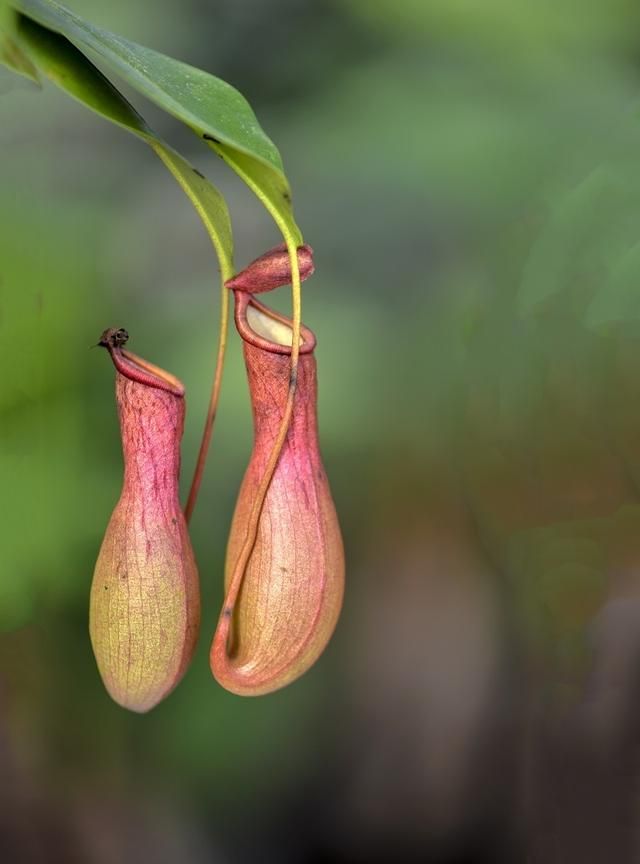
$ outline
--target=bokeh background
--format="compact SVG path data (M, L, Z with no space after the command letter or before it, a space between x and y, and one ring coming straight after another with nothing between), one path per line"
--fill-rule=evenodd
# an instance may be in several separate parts
M304 320L318 335L321 443L346 542L348 583L344 611L334 639L316 667L293 686L260 700L234 697L213 684L206 656L221 600L224 550L232 509L251 444L251 424L239 341L231 339L219 419L192 535L202 579L203 623L198 655L179 689L148 716L131 715L111 702L100 683L87 634L88 591L98 547L122 480L111 366L101 352L87 350L106 326L127 326L133 350L177 374L189 388L182 480L186 491L202 428L216 347L218 265L195 213L152 151L56 91L0 74L0 861L71 864L302 862L633 862L640 856L640 6L627 0L307 0L158 0L147 2L68 0L87 19L224 77L245 93L283 155L305 239L315 247L317 273L304 289ZM279 240L256 200L195 137L137 97L131 99L152 125L224 191L233 216L239 267ZM273 301L288 309L284 288Z

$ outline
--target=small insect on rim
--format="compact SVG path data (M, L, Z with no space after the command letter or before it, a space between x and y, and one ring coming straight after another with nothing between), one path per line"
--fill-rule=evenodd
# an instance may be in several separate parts
M97 345L101 347L110 348L119 348L126 344L129 338L128 331L124 328L107 328L103 332Z

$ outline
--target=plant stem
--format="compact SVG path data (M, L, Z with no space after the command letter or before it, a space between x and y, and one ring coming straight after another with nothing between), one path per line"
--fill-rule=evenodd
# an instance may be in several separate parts
M245 570L256 542L258 526L265 498L286 439L293 411L294 400L296 392L301 324L301 282L298 261L297 249L304 241L293 219L284 214L271 189L261 186L228 151L222 152L214 143L208 143L240 177L252 191L271 215L286 242L291 266L292 306L292 342L290 379L286 406L280 427L248 520L247 535L230 582L227 598L234 603L240 588ZM221 622L228 605L226 601L221 616Z
M297 375L299 354L301 323L301 285L297 255L297 243L288 231L283 230L290 257L292 276L292 305L293 309L291 367L287 400L281 423L258 489L256 493L248 520L246 537L232 574L218 625L222 635L229 633L230 614L234 608L251 555L256 542L259 522L267 493L288 433L292 415L297 384Z
M229 292L222 281L221 286L221 309L217 357L208 410L195 468L184 512L188 524L194 510L201 484L216 417L222 379L227 340L229 312Z

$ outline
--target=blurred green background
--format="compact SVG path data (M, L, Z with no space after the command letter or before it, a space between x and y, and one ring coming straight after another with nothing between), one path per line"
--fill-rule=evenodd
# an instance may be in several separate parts
M199 652L179 689L148 716L130 715L109 700L97 674L87 634L88 591L101 538L121 485L121 460L111 366L101 352L87 351L106 326L126 326L133 350L178 375L188 386L188 417L183 449L183 486L186 492L203 422L216 347L218 267L203 228L173 179L148 149L47 85L42 91L0 69L0 526L0 860L10 862L298 862L309 861L638 861L640 621L640 7L628 0L485 0L227 0L139 3L68 0L80 16L225 78L244 93L283 154L299 223L316 253L316 275L304 288L304 321L318 333L321 445L346 540L348 584L344 611L334 639L314 670L282 693L242 700L213 684L207 654L221 600L224 549L233 506L252 442L241 348L232 334L214 446L191 531L202 580L203 620ZM238 267L279 241L275 229L252 195L195 137L141 99L130 97L146 119L226 194L233 217ZM290 302L285 288L273 300L284 311Z

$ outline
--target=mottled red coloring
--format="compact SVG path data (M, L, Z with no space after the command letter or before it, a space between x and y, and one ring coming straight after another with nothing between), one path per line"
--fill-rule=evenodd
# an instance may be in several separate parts
M181 440L185 415L184 388L173 376L122 349L117 331L106 331L100 343L109 349L116 368L116 394L124 460L124 479L120 498L111 516L95 567L90 604L90 633L97 664L107 690L116 702L134 711L146 712L164 698L179 682L193 654L199 625L200 607L197 569L178 495Z
M214 676L225 688L242 695L259 695L281 688L303 674L318 658L333 633L341 608L344 585L344 555L338 520L318 447L316 361L314 356L315 338L311 331L302 326L297 384L291 425L261 510L257 538L236 598L229 591L235 566L246 538L248 518L284 414L290 384L291 322L244 293L236 292L235 322L243 343L254 422L254 446L235 509L228 545L225 576L226 596L209 657Z

